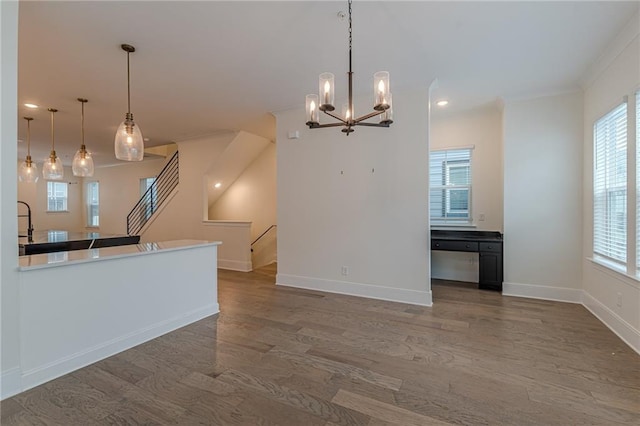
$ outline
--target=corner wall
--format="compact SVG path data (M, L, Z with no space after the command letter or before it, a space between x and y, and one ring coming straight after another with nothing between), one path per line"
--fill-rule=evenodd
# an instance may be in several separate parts
M581 301L582 195L582 163L583 135L582 96L581 92L519 101L510 101L505 104L504 115L504 289L502 294L572 302L577 303Z
M278 265L277 284L431 306L428 236L428 110L429 96L427 88L410 92L394 92L394 124L388 129L357 127L355 132L347 137L338 128L306 129L303 108L276 113L277 127L278 210ZM356 111L368 111L371 107L369 102L356 103ZM288 131L300 131L300 139L288 139Z
M251 238L255 239L270 226L276 223L276 144L270 143L262 152L242 173L238 178L217 200L209 209L208 220L232 220L252 222Z
M616 55L609 58L602 58L593 68L602 70L585 89L584 110L584 202L582 207L584 218L582 256L582 268L584 280L584 305L640 354L640 283L637 279L596 264L589 259L593 256L593 183L592 177L593 163L593 126L596 120L622 101L624 95L630 95L629 102L636 102L632 97L640 87L640 15L636 15L614 43L608 47L607 52Z
M0 141L0 176L0 228L1 232L0 245L0 301L1 305L0 362L0 398L3 399L20 391L21 387L20 352L19 293L17 235L17 155L17 101L18 1L0 1Z

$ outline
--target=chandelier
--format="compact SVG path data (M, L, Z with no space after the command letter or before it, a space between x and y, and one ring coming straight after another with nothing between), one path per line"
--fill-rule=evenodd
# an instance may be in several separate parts
M343 127L342 132L348 135L354 131L353 126L389 127L392 122L392 99L389 84L389 72L381 71L374 74L374 99L373 112L356 118L354 113L353 100L352 44L352 0L348 0L349 38L349 59L348 84L348 104L343 107L342 117L334 113L335 78L332 73L322 73L319 77L319 95L311 94L306 96L306 114L307 120L306 125L311 129L331 127ZM331 123L320 124L319 119L319 110L339 121ZM364 121L379 115L379 123Z

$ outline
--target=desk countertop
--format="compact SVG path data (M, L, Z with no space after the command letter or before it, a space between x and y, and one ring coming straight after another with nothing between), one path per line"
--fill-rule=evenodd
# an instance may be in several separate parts
M455 241L467 241L490 242L503 242L502 234L497 231L481 231L459 230L461 231L453 230L431 230L431 239Z

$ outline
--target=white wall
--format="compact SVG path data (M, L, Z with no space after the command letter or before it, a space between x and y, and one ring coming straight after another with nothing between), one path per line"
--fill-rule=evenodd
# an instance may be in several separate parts
M0 1L0 141L0 194L0 290L1 318L0 367L0 398L4 398L20 389L19 308L19 288L17 268L18 261L17 240L17 162L17 67L18 1Z
M348 138L337 128L309 130L304 124L304 110L300 108L276 114L277 131L278 207L278 284L430 305L431 301L428 249L428 93L428 89L409 92L394 92L394 124L388 129L359 127ZM371 108L369 98L355 106L357 111L367 111ZM287 133L296 130L300 131L300 139L287 139ZM348 275L342 275L342 266L348 267Z
M250 237L248 226L218 226L208 221L208 194L206 173L238 134L229 132L216 135L196 138L177 142L180 162L178 191L175 195L142 235L141 242L160 241L188 238L222 242L218 249L218 262L221 267L246 271L251 270ZM246 134L252 138L257 136Z
M250 222L251 241L255 240L272 225L276 225L276 148L274 143L269 143L265 149L259 155L209 208L209 220L230 220ZM255 269L277 260L277 249L276 232L274 228L252 247L251 258L251 268Z
M84 227L83 178L73 176L71 167L64 167L64 179L60 181L66 183L68 191L67 212L47 212L47 181L40 177L36 183L18 183L18 200L27 202L31 208L32 212L32 221L35 231L53 230L81 231ZM26 229L27 219L25 218L19 220L19 230L20 234L24 234ZM26 207L20 205L19 210L21 214L26 213ZM41 175L42 164L39 163L38 167Z
M583 135L582 96L580 92L527 100L506 102L504 113L504 294L518 295L580 302L582 276L581 272L582 226L582 155Z
M106 234L127 234L127 216L140 198L140 179L155 176L160 172L169 158L159 158L140 162L126 162L113 166L96 168L93 177L84 178L84 182L99 181L99 232ZM86 226L86 209L83 201L81 205L81 227ZM83 184L81 188L83 193L87 190Z
M640 88L640 19L637 15L621 33L617 40L608 47L609 56L604 57L592 67L598 71L585 89L584 102L584 197L583 209L584 219L582 255L582 268L584 280L584 304L598 317L637 351L640 352L640 285L638 280L594 263L590 259L593 254L593 213L592 209L593 197L592 171L593 167L593 124L600 117L622 101L623 96L629 95L632 103L634 92ZM616 303L621 300L620 306Z
M274 143L270 143L237 179L218 199L209 209L209 220L235 220L252 222L251 237L255 239L270 226L276 223L276 148Z
M474 230L503 231L503 181L502 176L503 164L502 157L503 153L502 114L501 106L496 104L464 111L451 113L438 109L432 114L430 150L474 146L472 157L472 211ZM431 255L431 278L473 282L478 282L478 253L469 253L434 251ZM484 215L484 220L481 220L480 214Z

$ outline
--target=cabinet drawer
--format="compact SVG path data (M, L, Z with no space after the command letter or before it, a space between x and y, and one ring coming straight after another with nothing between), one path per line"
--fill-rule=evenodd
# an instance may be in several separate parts
M458 251L477 252L478 250L478 242L451 241L441 240L432 240L431 245L432 250Z
M492 243L483 242L479 243L479 248L481 252L501 252L502 250L502 243Z

